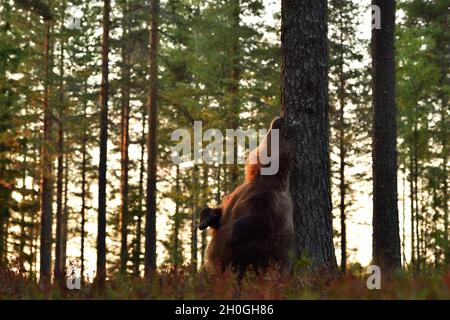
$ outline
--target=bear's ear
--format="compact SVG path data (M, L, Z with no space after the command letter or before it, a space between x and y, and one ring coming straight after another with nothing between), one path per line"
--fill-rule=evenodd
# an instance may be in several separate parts
M219 208L211 208L207 207L201 211L200 216L199 230L204 230L208 227L212 227L212 228L216 229L219 227L221 215L222 215L222 210L219 206Z
M277 117L273 119L271 125L270 124L270 129L275 129L282 130L284 126L284 119L281 117Z

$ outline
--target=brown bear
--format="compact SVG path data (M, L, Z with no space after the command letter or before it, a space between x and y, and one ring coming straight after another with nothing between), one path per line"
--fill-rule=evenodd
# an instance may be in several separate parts
M210 226L212 230L212 238L206 250L205 268L224 270L230 267L241 275L250 267L258 271L273 265L283 271L287 271L290 267L294 241L293 224L293 208L292 199L289 189L289 180L294 161L293 153L289 143L283 133L283 119L279 117L274 119L267 134L256 149L250 152L246 162L245 173L245 182L234 190L231 194L226 195L221 206L216 208L206 208L201 212L199 229L203 230ZM263 152L272 158L277 154L272 154L271 141L273 129L278 129L279 142L278 173L271 175L261 174L261 169L271 164L263 165L260 160ZM250 157L258 161L249 162Z

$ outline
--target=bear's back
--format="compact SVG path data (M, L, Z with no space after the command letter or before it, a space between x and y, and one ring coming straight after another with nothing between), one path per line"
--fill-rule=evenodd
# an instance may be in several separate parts
M277 262L281 264L286 264L288 259L287 252L293 245L292 201L288 190L274 190L269 186L265 185L263 181L256 180L240 186L232 193L224 198L222 210L222 215L219 228L214 231L212 239L207 249L207 264L221 265L223 267L242 264L247 265L263 265L273 262ZM255 241L247 242L237 246L232 249L228 245L231 235L234 222L238 219L250 213L251 212L261 219L271 219L265 223L272 223L273 231L268 238ZM254 228L258 228L257 224Z

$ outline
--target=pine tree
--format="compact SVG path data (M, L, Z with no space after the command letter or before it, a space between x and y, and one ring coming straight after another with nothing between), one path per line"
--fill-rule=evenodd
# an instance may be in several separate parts
M150 45L149 52L150 74L150 80L148 92L148 105L147 109L148 123L147 152L148 152L147 177L147 187L146 200L147 206L145 232L146 237L145 244L145 259L144 263L146 276L150 276L150 274L156 267L156 179L156 168L157 146L156 140L157 112L157 98L158 86L157 77L158 67L157 63L158 43L159 13L159 0L151 0L150 11Z
M282 33L281 37L283 62L282 73L282 113L286 123L286 134L292 143L299 163L298 167L293 170L291 181L291 191L294 202L294 225L296 237L296 252L298 257L307 256L311 259L313 266L328 267L333 274L337 268L332 235L332 221L329 170L328 133L327 52L327 1L304 1L300 3L292 0L283 0L282 5ZM309 42L312 37L315 42Z
M380 29L372 29L372 38L371 47L372 51L373 111L373 261L387 272L397 269L401 267L401 261L397 199L397 173L396 122L395 87L395 65L394 42L395 14L395 0L376 0L371 3L380 7L383 22Z
M96 279L100 287L103 287L106 275L106 189L107 151L108 129L108 123L109 71L109 59L108 55L109 51L110 10L110 0L104 0L103 5L103 18L102 22L103 26L102 43L102 78L100 98L100 155L99 170L98 221L97 246L97 270Z
M53 123L52 116L53 109L49 101L50 92L51 64L51 45L50 40L51 34L52 20L45 19L44 52L44 63L45 67L44 80L43 115L43 135L41 151L41 224L40 247L40 284L46 286L50 283L51 261L52 231L52 217L53 177L53 172L51 144L53 143L53 138L51 135Z
M352 177L348 170L354 161L354 156L359 154L358 145L364 145L363 138L358 132L358 123L355 119L362 118L364 114L357 97L363 97L361 86L363 75L359 68L352 65L362 62L362 44L357 34L357 20L360 15L360 10L355 2L349 1L329 1L329 11L330 27L328 32L330 45L329 55L330 59L329 85L330 103L330 123L331 129L330 146L330 152L337 154L337 163L332 162L331 167L332 177L338 180L337 184L338 194L337 205L339 209L341 254L341 271L345 274L347 263L347 222L351 208L353 191L351 186L356 177Z
M130 101L130 55L128 47L127 37L129 36L129 25L128 21L129 17L127 0L122 4L123 16L122 21L123 33L122 38L121 69L122 80L123 82L121 86L121 112L120 135L121 167L121 198L120 219L121 237L120 270L121 274L126 272L128 257L128 245L127 240L128 234L129 198L129 185L128 181L129 161L129 156L128 152L129 142Z

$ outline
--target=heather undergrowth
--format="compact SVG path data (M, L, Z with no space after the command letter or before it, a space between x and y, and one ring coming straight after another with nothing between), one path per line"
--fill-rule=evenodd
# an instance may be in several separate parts
M408 272L398 273L389 277L382 278L380 290L369 290L366 285L367 277L363 272L352 272L348 275L331 278L325 274L319 272L311 273L297 271L289 275L282 275L272 270L260 276L250 272L240 283L232 272L228 272L218 275L201 273L193 275L188 267L180 269L168 268L158 271L149 279L132 276L111 275L105 285L105 289L102 293L91 283L84 283L80 289L69 290L63 286L55 284L45 289L40 288L36 277L5 269L0 270L0 299L214 299L370 299L450 299L450 271L441 272L435 271L419 275L414 275Z

